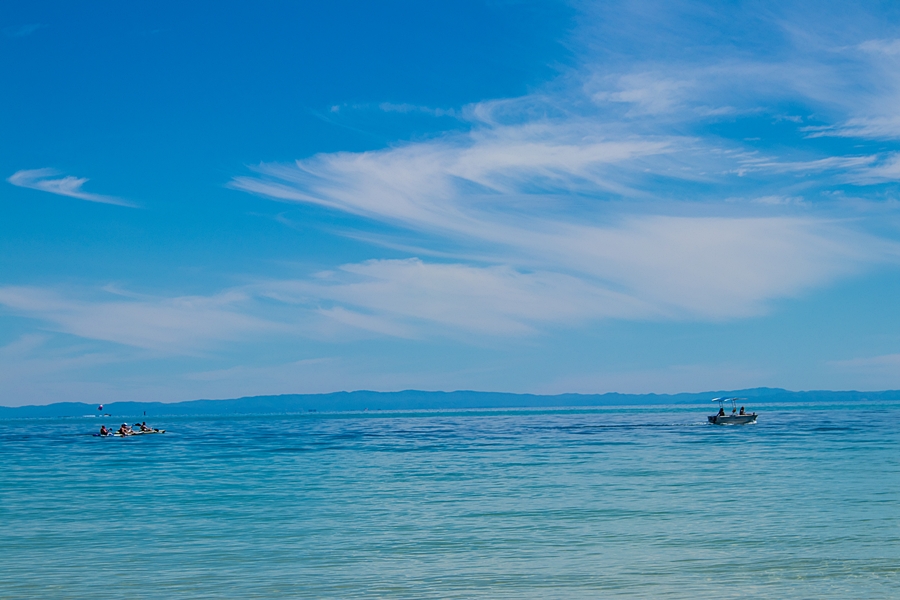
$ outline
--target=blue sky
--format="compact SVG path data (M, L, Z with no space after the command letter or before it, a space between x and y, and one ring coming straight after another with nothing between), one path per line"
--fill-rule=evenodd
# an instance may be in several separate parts
M900 11L887 3L491 2L7 3L0 17L0 175L0 405L59 401L174 400L362 389L469 389L522 392L670 392L774 386L796 389L900 389L900 116Z

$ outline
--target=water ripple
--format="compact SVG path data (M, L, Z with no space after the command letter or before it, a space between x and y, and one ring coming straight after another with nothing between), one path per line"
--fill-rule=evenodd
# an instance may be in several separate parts
M143 598L197 597L296 598L589 598L606 597L719 598L741 597L900 598L900 407L878 406L880 419L871 420L871 407L780 406L761 408L760 424L750 427L707 426L702 407L542 410L432 411L155 419L168 434L127 438L92 438L98 419L0 421L0 597L118 598L126 593Z

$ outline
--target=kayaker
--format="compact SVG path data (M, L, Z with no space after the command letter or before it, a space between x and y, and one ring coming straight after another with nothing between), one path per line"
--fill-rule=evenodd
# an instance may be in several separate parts
M106 425L101 425L100 434L100 436L107 436L111 433L110 432L105 426Z
M125 423L123 423L120 427L118 431L118 433L124 436L127 435L131 435L133 434L133 430Z
M143 432L147 432L154 431L154 430L146 425L146 422L142 422L140 425L140 431Z

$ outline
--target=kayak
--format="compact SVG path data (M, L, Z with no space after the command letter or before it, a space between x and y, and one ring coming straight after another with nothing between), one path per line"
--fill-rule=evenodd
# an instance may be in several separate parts
M135 431L131 433L124 435L119 433L115 433L112 435L119 437L128 437L141 435L154 434L158 434L165 433L166 430L154 430L150 431Z
M127 434L122 434L117 432L104 435L97 433L93 434L94 437L128 437L151 434L161 434L167 431L163 429L159 429L161 430L145 431L144 432L138 431Z

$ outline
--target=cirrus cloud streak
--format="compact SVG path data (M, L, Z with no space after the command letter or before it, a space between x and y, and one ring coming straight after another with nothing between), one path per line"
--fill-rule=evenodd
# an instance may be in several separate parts
M56 170L51 168L40 168L42 169L19 170L6 180L13 185L92 202L136 208L137 205L129 201L116 197L86 192L81 188L89 179L70 176L64 176Z

